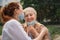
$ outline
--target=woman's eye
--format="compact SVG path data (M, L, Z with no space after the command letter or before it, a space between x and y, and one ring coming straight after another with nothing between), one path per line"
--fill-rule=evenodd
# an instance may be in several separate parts
M29 15L32 16L32 14Z
M25 15L25 17L28 17L28 15Z

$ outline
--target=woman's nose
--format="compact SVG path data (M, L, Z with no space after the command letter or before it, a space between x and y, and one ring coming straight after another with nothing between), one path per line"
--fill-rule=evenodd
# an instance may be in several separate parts
M27 17L30 19L30 16Z

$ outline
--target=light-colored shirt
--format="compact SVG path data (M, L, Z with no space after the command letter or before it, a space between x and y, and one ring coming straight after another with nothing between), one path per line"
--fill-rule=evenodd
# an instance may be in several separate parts
M10 20L4 24L2 32L2 40L32 40L27 34L24 30L22 26L17 20L13 19Z

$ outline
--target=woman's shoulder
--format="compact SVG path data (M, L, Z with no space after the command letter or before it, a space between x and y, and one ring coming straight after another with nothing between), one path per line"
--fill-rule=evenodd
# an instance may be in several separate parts
M46 29L48 28L44 25L38 22L35 24L42 28L46 28Z
M19 22L17 20L13 19L10 20L5 23L5 25L17 24L19 24Z
M37 25L41 26L42 24L38 22L36 22L36 26Z
M38 27L39 25L38 29L39 27L42 31L42 29L47 31L48 32L49 31L47 27L44 25L38 22L37 23Z
M9 28L12 24L13 26L15 22L16 24L16 20L10 19L10 20L6 22L3 26L3 28Z
M36 25L40 27L40 26L44 26L44 25L38 22L36 22Z

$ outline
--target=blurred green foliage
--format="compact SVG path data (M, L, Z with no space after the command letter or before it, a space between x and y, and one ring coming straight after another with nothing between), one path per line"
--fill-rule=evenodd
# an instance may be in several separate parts
M46 25L49 30L52 40L54 40L52 39L56 36L54 35L60 35L60 30L59 32L60 28L60 25Z
M23 8L30 7L32 7L36 9L38 14L37 13L38 17L37 15L37 19L39 22L43 22L44 19L48 20L48 19L52 20L50 22L56 21L57 23L57 21L60 22L60 0L21 0L21 2L23 6Z

